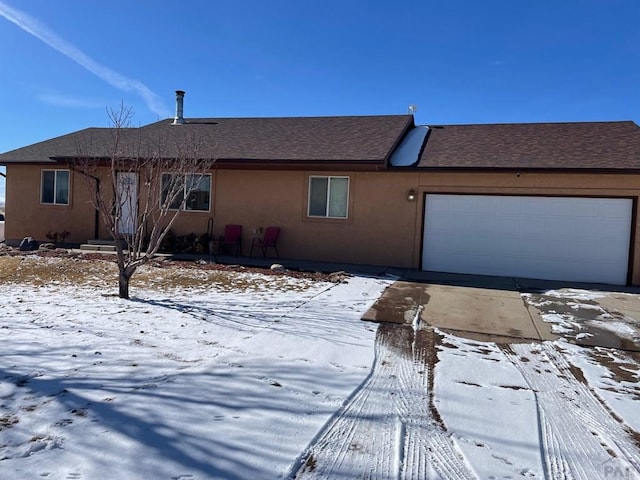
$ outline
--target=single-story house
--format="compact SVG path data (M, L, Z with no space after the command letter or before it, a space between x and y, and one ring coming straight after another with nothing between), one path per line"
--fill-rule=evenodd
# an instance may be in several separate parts
M194 203L180 215L174 229L178 235L206 232L210 217L215 219L215 235L221 234L225 224L243 225L243 254L248 254L254 231L272 225L283 229L277 247L284 258L392 266L425 270L640 285L640 241L637 203L640 195L640 127L631 121L554 123L416 126L412 115L281 118L184 118L181 92L175 119L163 120L133 129L140 138L178 139L188 136L198 141L202 155L216 160ZM90 128L0 154L0 165L6 165L6 236L8 244L16 244L27 235L43 241L48 231L69 231L68 242L83 243L94 238L108 238L107 230L95 221L95 212L77 172L70 168L82 143L107 156L111 128Z

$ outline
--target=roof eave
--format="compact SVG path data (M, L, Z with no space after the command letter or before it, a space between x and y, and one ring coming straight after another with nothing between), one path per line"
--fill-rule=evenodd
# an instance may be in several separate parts
M51 159L45 160L34 160L4 159L0 159L0 166L19 165L50 165L56 163L56 161Z
M441 166L421 166L396 167L392 167L388 168L389 171L400 172L405 172L409 171L418 172L444 172L467 173L586 173L607 174L640 173L640 167L634 167L630 168L624 167L617 168L607 167L513 167L471 167Z
M212 168L217 169L265 170L308 170L373 171L378 170L384 166L385 161L380 159L336 160L311 159L307 160L297 159L252 159L230 158L220 158L215 160ZM63 156L59 157L52 157L52 162L63 163L75 162L79 160L79 157L74 157ZM92 157L97 161L101 163L105 163L109 161L109 157Z
M296 159L290 160L267 160L245 159L217 159L214 165L215 169L234 169L257 170L335 170L346 171L351 170L374 171L385 165L383 160L372 160L368 159L358 160L300 160Z

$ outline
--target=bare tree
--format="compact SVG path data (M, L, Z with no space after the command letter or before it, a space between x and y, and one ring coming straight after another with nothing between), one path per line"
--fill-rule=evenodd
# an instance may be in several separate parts
M132 110L121 104L119 109L108 109L108 115L112 125L109 145L78 145L79 157L71 162L71 167L80 174L89 193L91 204L99 213L109 233L115 242L117 262L119 273L119 296L128 300L130 280L137 268L152 260L181 212L188 209L196 194L210 195L209 172L214 162L214 158L201 158L199 143L188 135L183 124L171 128L182 129L177 135L163 135L161 131L155 134L144 132L139 128L131 128ZM97 147L106 151L96 152ZM104 143L100 138L98 143Z

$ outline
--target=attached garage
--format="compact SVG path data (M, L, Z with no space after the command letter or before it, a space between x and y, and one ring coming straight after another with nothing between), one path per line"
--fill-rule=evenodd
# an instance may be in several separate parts
M432 271L613 284L624 286L628 281L633 203L631 198L605 198L426 194L423 238L422 269Z

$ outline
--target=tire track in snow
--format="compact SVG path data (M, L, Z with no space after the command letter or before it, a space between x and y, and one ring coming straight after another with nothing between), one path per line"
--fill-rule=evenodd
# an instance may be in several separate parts
M462 456L457 450L431 415L429 393L429 377L434 373L429 371L427 359L427 348L435 348L427 338L430 332L426 330L414 330L406 327L402 331L406 338L402 338L402 343L412 345L411 351L396 350L396 355L398 362L398 393L396 399L396 407L406 433L404 462L401 471L401 478L423 479L433 477L435 472L437 478L456 480L475 478L461 460Z
M427 332L423 330L414 331L411 325L380 324L376 339L376 355L370 376L351 399L326 426L318 438L306 451L292 477L300 480L361 478L374 479L412 479L419 480L434 478L462 480L476 478L471 472L449 438L433 418L429 408L429 372L425 345Z
M395 424L387 404L390 399L384 395L386 380L392 373L389 355L376 343L376 354L372 372L353 397L328 424L323 433L307 451L299 472L294 477L300 479L344 479L353 478L356 471L364 478L377 479L388 479L393 477L391 470L394 456Z
M607 471L624 472L626 478L640 478L640 453L621 424L615 420L589 389L574 376L568 363L559 351L550 343L538 344L514 344L504 350L507 356L520 371L535 394L540 425L542 453L548 478L585 480L604 477Z

